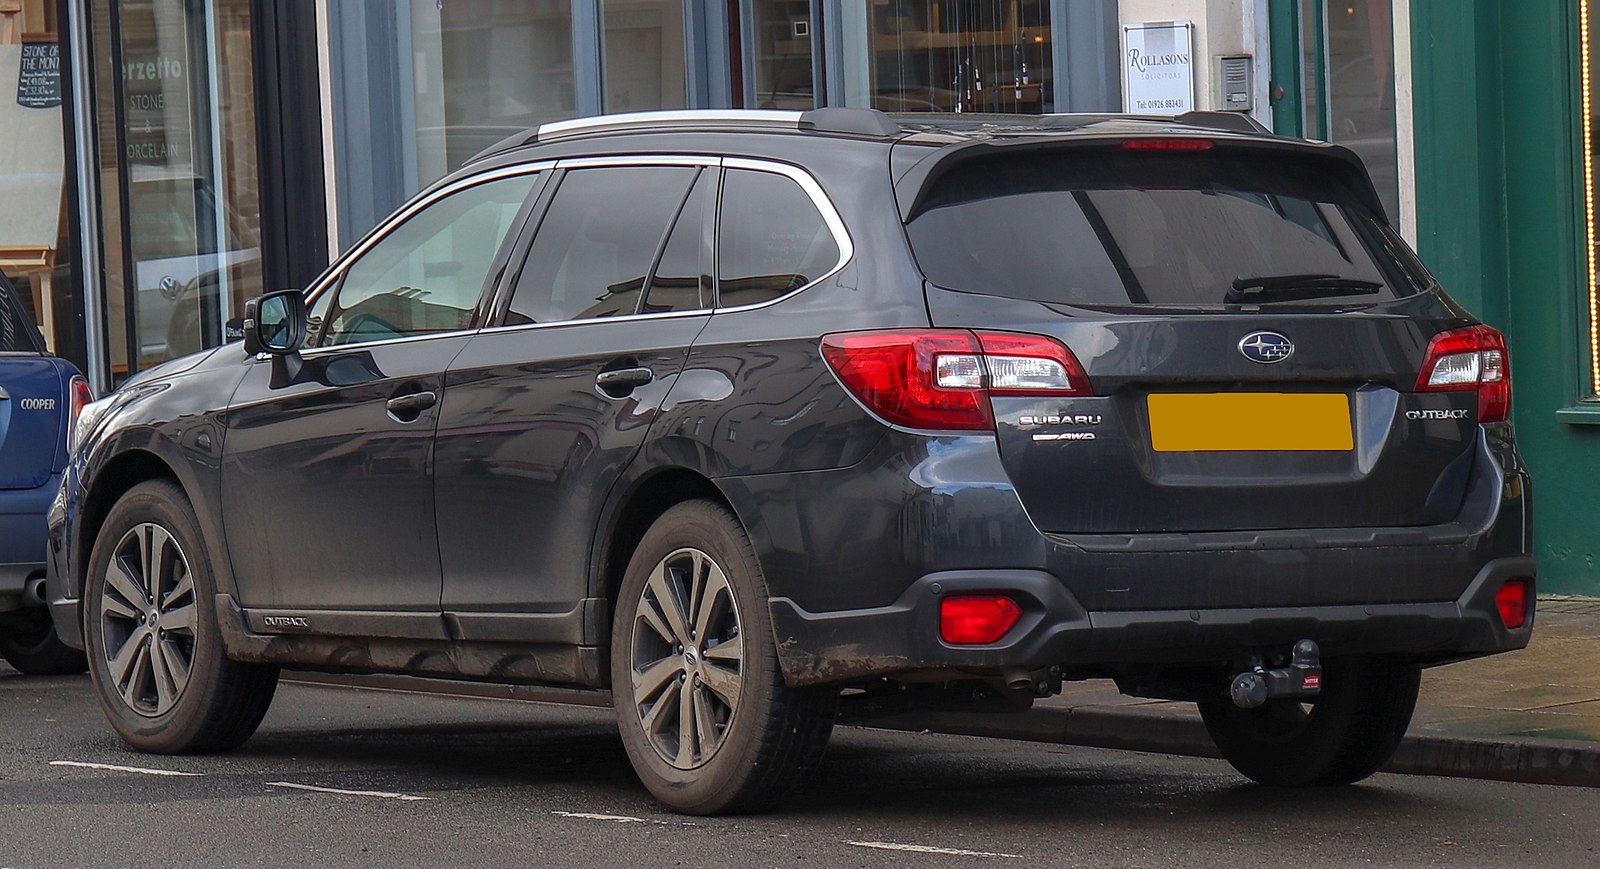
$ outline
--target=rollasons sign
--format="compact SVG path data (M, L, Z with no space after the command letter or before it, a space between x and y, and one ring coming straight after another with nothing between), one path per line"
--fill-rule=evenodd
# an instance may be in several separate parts
M1124 27L1123 68L1125 111L1142 114L1180 114L1194 109L1194 74L1192 44L1193 25L1188 22L1157 22Z
M1128 53L1128 60L1129 66L1140 74L1149 74L1152 68L1159 67L1179 67L1192 68L1191 55L1187 53L1179 54L1152 55L1142 54L1139 48L1131 48ZM1168 75L1177 76L1179 71L1168 71Z

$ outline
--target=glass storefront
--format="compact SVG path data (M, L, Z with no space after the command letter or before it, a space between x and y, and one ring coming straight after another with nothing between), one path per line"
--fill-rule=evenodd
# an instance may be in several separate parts
M95 9L92 38L96 52L114 63L98 65L96 135L99 142L105 292L110 370L114 382L151 365L221 343L226 322L240 315L245 300L262 292L260 205L253 63L248 0L210 0L200 5L180 0L127 0Z
M418 189L457 168L485 148L514 133L553 120L571 118L576 114L571 10L566 2L503 3L486 0L412 0L409 8L413 91L411 115L415 118L416 174L412 185Z
M1393 0L1298 0L1296 11L1302 87L1301 102L1302 136L1346 145L1363 159L1391 218L1399 218L1399 203L1396 100L1393 48Z
M750 44L752 87L746 104L749 108L804 111L816 107L814 51L816 43L811 0L754 0L751 6Z
M457 168L485 148L519 131L579 115L573 5L569 0L535 0L511 3L494 0L350 0L329 6L332 86L332 131L339 248L347 248L413 194ZM638 35L625 26L619 29L618 40ZM642 18L632 18L636 30L649 35ZM677 46L681 100L682 39Z
M887 111L988 112L1034 114L1054 111L1052 42L1050 4L1045 0L863 0L865 15L854 22L866 30L855 38L866 48L868 87L853 103Z
M59 34L61 16L56 0L14 0L0 4L0 86L8 90L0 100L0 268L17 288L23 307L30 313L53 350L67 353L78 344L78 317L74 314L70 235L71 198L75 195L67 169L63 116L64 106L62 62Z
M1114 15L1074 27L1067 0L692 0L344 0L305 5L298 18L276 5L243 0L78 0L87 12L88 123L80 134L93 186L84 202L97 208L83 238L97 258L90 303L104 319L101 382L115 383L156 363L223 342L246 301L289 273L282 261L313 228L326 235L329 256L351 246L406 200L495 142L545 123L591 114L720 106L803 110L832 103L902 111L1048 112L1064 108L1055 94L1061 32L1096 31L1113 45ZM40 187L29 237L61 251L60 225L46 220L70 194L60 163L42 167L0 166L0 185L54 172L54 185ZM60 158L60 110L27 107L38 130L56 130L56 145L36 149ZM39 9L48 30L57 0L0 0ZM289 111L311 130L291 142L281 127ZM0 13L0 64L21 62L5 50L5 16ZM279 75L284 64L301 73L297 90ZM0 145L20 127L0 122Z
M683 4L680 0L603 0L601 7L604 25L604 50L605 112L610 113L687 108L686 91Z

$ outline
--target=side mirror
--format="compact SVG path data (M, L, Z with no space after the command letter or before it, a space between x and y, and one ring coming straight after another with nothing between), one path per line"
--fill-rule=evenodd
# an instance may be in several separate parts
M308 315L303 293L299 290L287 290L268 294L249 300L246 304L243 325L243 336L246 353L252 356L263 353L279 356L296 353L306 340Z

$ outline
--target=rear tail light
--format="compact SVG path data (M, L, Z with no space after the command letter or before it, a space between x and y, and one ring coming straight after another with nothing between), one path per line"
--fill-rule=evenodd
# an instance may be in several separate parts
M940 604L940 636L945 643L953 645L987 645L998 641L1015 626L1022 614L1020 606L1008 597L1001 595L962 595L945 597Z
M1479 422L1502 422L1508 418L1511 395L1509 358L1503 334L1491 327L1479 325L1436 334L1430 343L1416 386L1417 392L1474 391L1478 392Z
M1512 579L1504 583L1496 594L1495 601L1504 626L1508 629L1517 629L1525 624L1528 614L1531 586L1527 579Z
M1188 138L1137 138L1124 141L1121 146L1121 150L1130 151L1208 151L1213 149L1214 143L1211 139Z
M69 382L67 393L69 406L68 411L65 443L69 454L75 442L77 421L84 407L94 400L92 392L87 382L82 376L74 375Z
M822 355L845 387L871 411L890 423L916 429L950 431L994 431L990 396L1090 395L1088 380L1077 360L1062 343L1046 336L951 329L912 329L829 334L821 339Z

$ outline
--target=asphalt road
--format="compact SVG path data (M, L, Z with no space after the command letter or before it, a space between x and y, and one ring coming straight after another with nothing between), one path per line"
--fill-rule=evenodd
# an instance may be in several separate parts
M741 818L681 818L658 809L633 777L606 710L285 684L257 737L229 755L198 757L146 756L124 750L103 720L85 678L25 678L0 665L0 867L113 866L829 866L1532 866L1600 866L1600 790L1383 775L1357 787L1303 794L1249 786L1222 762L963 737L844 729L837 731L821 774L779 814Z

